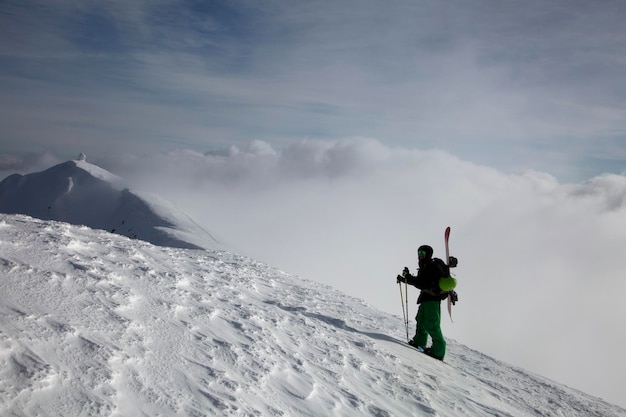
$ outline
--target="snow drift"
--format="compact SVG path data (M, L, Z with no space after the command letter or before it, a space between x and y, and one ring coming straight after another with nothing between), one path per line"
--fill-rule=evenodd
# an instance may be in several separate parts
M402 318L377 311L364 302L324 286L229 252L161 247L98 230L18 215L0 215L0 416L344 416L571 416L625 417L626 410L485 356L450 339L445 364L427 357L405 344Z
M213 249L220 248L219 243L211 235L183 212L170 203L152 194L131 191L124 187L122 179L95 165L87 163L82 153L79 159L65 162L41 172L26 175L14 174L0 182L0 213L15 214L23 214L45 220L56 220L97 229L102 229L129 237L147 241L160 246Z

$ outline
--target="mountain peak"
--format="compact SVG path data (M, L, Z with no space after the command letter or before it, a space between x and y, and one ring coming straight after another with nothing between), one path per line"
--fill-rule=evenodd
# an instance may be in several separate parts
M161 246L202 249L219 248L219 244L209 233L178 208L155 195L133 191L124 187L124 180L102 168L86 161L86 155L81 153L77 160L70 160L52 167L44 171L25 175L13 174L0 182L0 213L15 214L22 214L45 220L53 220L105 230L132 238L140 239Z

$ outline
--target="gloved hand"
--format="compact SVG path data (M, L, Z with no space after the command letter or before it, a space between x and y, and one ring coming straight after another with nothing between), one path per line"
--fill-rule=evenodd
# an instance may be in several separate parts
M406 282L406 278L402 277L404 276L398 275L397 276L397 283L402 283Z
M456 257L450 256L449 259L449 267L452 268L456 267L458 264L458 259Z
M406 278L410 275L410 271L409 271L408 267L404 267L402 275L405 279Z

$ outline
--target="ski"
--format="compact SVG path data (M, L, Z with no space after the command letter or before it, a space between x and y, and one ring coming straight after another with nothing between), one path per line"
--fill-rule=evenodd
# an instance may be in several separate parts
M444 237L446 256L446 263L449 267L450 262L449 255L449 240L451 229L449 226L445 228Z
M446 263L449 268L450 264L449 245L449 240L451 229L448 225L445 230L444 234L444 238L446 257ZM448 294L447 301L447 306L450 318L453 323L453 321L451 312L452 306L452 298L451 294Z
M430 348L424 348L420 346L415 346L410 343L407 344L412 348L425 355L440 362L445 363L444 360L432 355L430 352Z

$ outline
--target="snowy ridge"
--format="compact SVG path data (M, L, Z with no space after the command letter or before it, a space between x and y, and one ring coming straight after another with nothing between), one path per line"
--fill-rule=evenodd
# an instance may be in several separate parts
M626 416L626 410L493 359L450 340L445 364L418 353L403 342L403 319L373 309L364 302L324 286L231 253L162 247L98 230L18 215L0 215L0 415L23 416L331 416Z
M94 177L106 182L113 184L123 184L123 180L122 178L103 169L93 164L86 162L86 158L82 158L82 154L80 159L72 161L77 167L83 170L88 173Z

